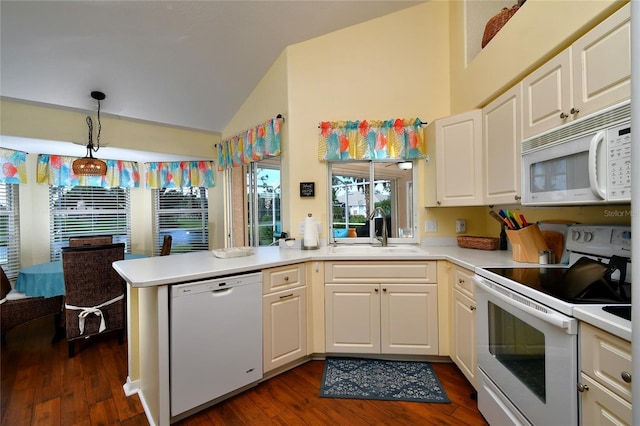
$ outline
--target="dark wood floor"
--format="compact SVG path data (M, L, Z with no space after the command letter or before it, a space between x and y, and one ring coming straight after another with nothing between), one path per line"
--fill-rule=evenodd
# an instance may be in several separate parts
M126 379L126 344L118 345L116 334L101 336L88 345L81 345L73 359L68 359L66 340L51 344L53 326L51 321L38 321L9 332L1 350L1 401L0 424L13 426L26 425L149 425L137 395L125 397L122 386ZM487 425L478 411L476 401L470 398L473 389L453 364L433 363L434 368L450 400L451 404L439 404L318 398L324 365L324 361L311 361L301 366L273 378L239 395L181 421L179 425Z

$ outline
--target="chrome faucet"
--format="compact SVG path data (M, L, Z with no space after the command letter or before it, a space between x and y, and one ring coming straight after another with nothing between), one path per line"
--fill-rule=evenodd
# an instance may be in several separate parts
M388 245L387 226L386 215L384 211L381 207L375 207L373 211L372 211L367 219L371 222L379 211L382 216L382 233L381 237L375 236L381 243L384 248ZM375 234L375 221L374 223L374 236Z

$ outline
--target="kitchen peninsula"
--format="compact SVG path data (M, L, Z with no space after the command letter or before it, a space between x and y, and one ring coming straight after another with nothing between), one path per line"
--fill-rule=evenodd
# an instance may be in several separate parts
M115 262L113 266L128 283L128 381L124 387L128 394L138 393L151 424L164 425L172 421L170 410L170 309L171 287L175 284L263 271L263 278L270 271L280 271L298 264L306 276L298 278L306 284L306 315L305 322L306 350L297 361L265 374L266 378L306 361L312 356L325 357L325 281L324 266L338 262L350 263L387 262L391 265L437 264L437 273L434 280L437 291L437 321L438 333L435 357L448 361L451 356L449 338L452 285L449 275L452 267L472 274L476 267L506 267L523 265L513 261L509 251L489 251L466 249L455 246L408 246L411 250L385 251L381 248L358 252L354 250L336 250L333 246L311 251L273 247L259 247L251 256L223 259L216 258L209 251ZM630 329L621 331L622 335L630 333Z

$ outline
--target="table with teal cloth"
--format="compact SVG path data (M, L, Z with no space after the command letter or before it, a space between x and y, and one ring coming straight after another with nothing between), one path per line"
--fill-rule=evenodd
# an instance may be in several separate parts
M65 295L64 275L61 260L29 266L19 271L16 283L16 290L31 297L40 297L38 296L51 297ZM125 260L148 257L147 255L141 254L125 254Z

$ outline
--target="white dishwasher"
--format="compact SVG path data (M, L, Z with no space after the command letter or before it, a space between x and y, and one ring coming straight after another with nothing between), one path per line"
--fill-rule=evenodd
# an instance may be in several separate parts
M171 286L170 315L170 394L172 418L207 403L258 381L262 378L262 296L261 273L253 273Z

